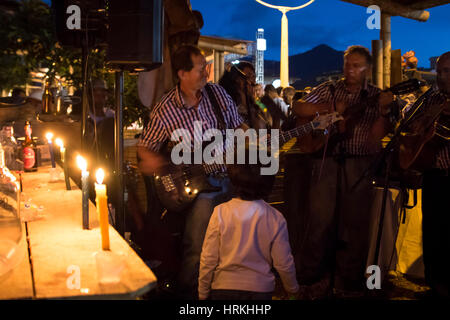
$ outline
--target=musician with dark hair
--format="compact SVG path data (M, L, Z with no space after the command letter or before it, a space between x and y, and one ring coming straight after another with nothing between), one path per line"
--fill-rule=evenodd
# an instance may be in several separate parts
M302 173L311 185L296 189L308 194L304 194L296 197L307 199L297 206L293 203L288 205L298 208L306 207L306 215L301 218L292 217L293 212L288 212L289 221L301 220L301 234L296 235L299 242L296 247L298 280L305 294L304 299L318 299L330 297L333 293L337 297L361 297L366 286L365 271L368 249L369 215L374 195L371 181L364 179L354 190L352 187L362 175L373 159L374 154L381 149L381 140L393 127L393 117L391 113L392 93L380 93L380 89L368 84L367 78L371 70L371 56L367 48L360 46L350 46L344 53L344 78L336 82L330 81L321 84L300 100L293 103L293 112L300 118L311 119L316 113L324 113L335 110L341 113L345 120L330 128L329 139L322 135L300 140L310 144L300 146L300 152L311 154L311 160L303 166L309 170Z
M405 114L405 119L409 119L413 114L407 133L402 137L399 153L400 165L406 169L415 169L423 172L422 201L423 254L425 277L426 283L431 287L431 291L426 293L433 297L450 297L450 276L448 270L448 260L450 253L450 215L448 214L450 205L450 76L450 52L446 52L440 56L437 62L437 86L424 94L425 100L417 111L414 103Z
M237 106L239 114L242 118L245 124L252 128L259 129L270 129L271 123L270 114L259 107L255 101L255 89L256 85L255 78L255 71L253 65L249 62L243 61L235 65L231 65L229 69L225 71L222 77L220 78L219 83L227 92L231 97Z
M185 129L195 141L191 141L191 151L197 143L202 144L201 138L194 133L195 125L200 123L203 132L209 129L220 129L224 134L226 129L247 128L239 115L235 104L231 98L221 86L214 84L207 84L208 73L206 59L197 46L185 45L177 49L173 56L173 69L179 80L178 84L164 96L151 112L149 121L142 134L138 144L139 165L141 172L147 175L157 174L167 176L167 171L172 168L171 164L163 154L165 147L170 140L173 132L178 129ZM230 199L230 184L225 165L216 163L206 166L203 162L204 172L208 183L217 189L209 193L200 192L190 207L180 213L185 217L182 244L182 255L178 280L181 298L193 299L197 297L197 288L199 261L202 244L210 216L215 206ZM187 189L186 194L194 190L194 186L191 190ZM166 185L167 189L168 195L171 187Z

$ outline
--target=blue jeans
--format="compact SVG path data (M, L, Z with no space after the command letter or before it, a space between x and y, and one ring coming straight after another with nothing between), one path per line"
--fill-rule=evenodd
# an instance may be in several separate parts
M219 192L200 193L196 200L186 214L184 233L182 242L183 248L183 253L181 269L178 279L182 298L191 299L197 299L198 280L199 272L200 256L204 238L209 221L215 206L230 200L231 198L231 184L228 177L224 177L208 176L208 182L213 186L223 188Z

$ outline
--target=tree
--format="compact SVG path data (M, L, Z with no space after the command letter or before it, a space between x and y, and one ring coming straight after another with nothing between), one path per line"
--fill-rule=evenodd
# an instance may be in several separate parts
M5 11L0 11L0 91L11 89L17 86L23 86L30 81L30 72L39 68L48 68L47 76L52 79L57 75L63 79L67 85L72 86L76 89L81 88L82 82L81 49L61 46L57 41L53 19L50 7L40 0L18 0L17 10L12 14ZM138 99L136 76L125 73L124 82L124 124L128 125L144 116L147 112ZM88 78L104 78L108 83L110 88L114 87L114 75L108 72L105 62L105 48L93 48L88 54ZM109 102L113 105L113 94Z

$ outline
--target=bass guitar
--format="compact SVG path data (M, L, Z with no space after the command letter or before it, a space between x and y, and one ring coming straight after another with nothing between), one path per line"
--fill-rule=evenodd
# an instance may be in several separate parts
M164 168L163 171L153 175L153 179L156 193L161 203L168 211L175 212L180 212L184 210L195 200L199 193L204 192L212 192L220 190L209 184L205 170L206 165L200 164L194 164L192 165L170 165ZM314 130L320 130L323 134L330 125L338 121L344 119L337 112L329 114L318 116L311 121L288 131L280 133L279 138L279 145L281 146L294 137L303 137Z

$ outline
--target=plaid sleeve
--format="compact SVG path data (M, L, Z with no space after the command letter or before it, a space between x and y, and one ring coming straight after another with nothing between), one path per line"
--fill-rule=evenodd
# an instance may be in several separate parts
M230 96L225 90L225 89L218 85L212 85L216 92L222 107L225 107L224 112L225 121L228 128L233 129L241 125L243 121L242 117L239 115L237 106Z
M325 82L320 85L312 90L309 94L302 98L302 100L306 102L319 104L320 103L325 103L329 102L331 98L328 86L328 82Z
M154 113L147 125L144 129L137 146L145 147L151 151L158 152L164 143L168 138L164 125L160 118L159 114Z

